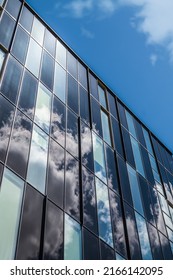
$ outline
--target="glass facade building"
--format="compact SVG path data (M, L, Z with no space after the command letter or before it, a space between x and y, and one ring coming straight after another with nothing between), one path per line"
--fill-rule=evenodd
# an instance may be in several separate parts
M0 259L80 259L88 260L107 259L111 260L136 259L152 260L173 259L173 158L171 153L119 99L41 19L23 0L0 0Z

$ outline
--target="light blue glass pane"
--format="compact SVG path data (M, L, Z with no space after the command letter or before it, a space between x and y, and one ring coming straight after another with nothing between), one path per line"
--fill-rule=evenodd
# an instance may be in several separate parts
M158 174L158 170L156 162L154 157L149 154L149 157L152 169L154 169Z
M40 129L35 125L34 124L33 131L31 145L30 151L28 168L27 179L28 182L42 193L44 194L45 192L46 170L47 164L48 138L48 136Z
M35 116L34 120L45 132L49 133L50 121L51 102L51 97L52 95L50 91L44 86L40 83L38 89L37 99L36 103Z
M149 135L146 129L143 128L143 132L145 140L146 146L149 152L153 155L153 151L151 143L149 136Z
M105 159L104 153L104 149L102 140L97 136L93 132L93 143L94 161L94 165L95 175L101 179L102 181L106 183L107 182L106 177Z
M96 185L97 203L98 218L99 230L99 236L108 244L112 247L113 247L112 228L111 223L110 212L110 208L108 194L108 189L106 185L102 183L99 179L96 178Z
M172 255L173 253L173 243L171 242L170 243L171 249L172 251Z
M57 40L56 55L56 59L66 70L66 48Z
M167 225L172 231L173 229L173 224L171 218L169 217L164 213L163 214L166 226Z
M173 209L170 205L169 208L169 209L171 216L173 222Z
M27 58L26 63L26 67L37 77L39 76L40 64L42 49L31 37L29 45Z
M157 189L160 193L164 195L163 188L163 186L159 183L156 181L155 180L155 185Z
M81 232L81 228L79 224L69 216L66 213L65 216L65 227L64 246L64 259L67 260L81 260L82 258L82 249Z
M0 48L0 72L2 67L5 57L5 54Z
M102 87L98 86L99 97L100 103L103 107L107 109L106 99L105 92Z
M132 196L134 207L136 210L144 216L143 206L142 204L140 192L138 181L135 170L132 168L127 164L128 173L130 184Z
M116 254L116 260L125 260L122 256L117 253Z
M153 175L155 180L157 181L161 184L160 176L156 171L152 169Z
M44 32L45 28L43 24L35 17L34 16L34 20L31 34L36 41L41 45L43 45Z
M4 1L5 0L0 0L0 6L2 6Z
M129 131L137 140L137 137L135 128L133 118L131 114L127 111L126 110L126 115Z
M103 135L103 139L110 145L111 145L110 130L109 122L108 117L101 109L101 117L102 123Z
M137 226L139 237L141 249L142 257L145 260L152 260L152 256L150 244L148 235L146 223L144 219L136 212L135 213Z
M167 202L164 196L163 196L159 193L158 192L159 196L160 202L162 210L168 215L170 215Z
M171 240L173 243L173 231L171 230L167 227L168 236L169 240Z
M17 237L21 208L23 193L24 183L21 179L8 169L5 169L4 172L1 186L0 191L0 260L14 259Z
M132 148L134 156L136 167L137 171L144 177L145 177L145 173L144 171L143 164L140 151L138 142L131 136L130 135L131 140Z
M57 62L55 65L55 70L54 87L54 92L57 97L65 103L66 97L66 72Z

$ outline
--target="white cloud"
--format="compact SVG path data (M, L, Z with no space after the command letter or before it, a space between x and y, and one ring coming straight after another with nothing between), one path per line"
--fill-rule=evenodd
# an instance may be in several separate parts
M81 33L83 36L88 38L89 39L93 39L95 37L94 34L94 33L87 29L83 27L81 27Z
M151 54L150 59L152 65L154 66L156 63L158 59L158 56L155 54Z
M64 9L65 12L66 10L67 15L71 15L73 17L78 18L82 18L86 14L92 10L93 6L93 0L84 0L86 1L80 0L74 0L72 1L68 4L64 5L63 9Z

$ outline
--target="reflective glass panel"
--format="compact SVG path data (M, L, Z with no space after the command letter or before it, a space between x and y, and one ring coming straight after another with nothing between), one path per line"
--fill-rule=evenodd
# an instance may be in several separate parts
M6 13L4 11L4 13L1 19L0 24L0 42L4 47L8 49L11 41L15 25L15 21Z
M117 152L124 158L124 153L122 144L122 140L120 132L120 129L118 121L112 117L111 116L112 125L112 129L114 144L114 146Z
M170 215L167 202L164 196L163 196L159 193L158 193L161 205L162 210L168 215Z
M30 33L31 31L33 19L34 16L33 15L24 5L22 11L19 22L22 26L23 27Z
M128 130L127 119L126 118L125 109L123 105L119 102L117 100L119 115L120 119L120 123Z
M102 87L98 85L99 99L100 103L103 107L107 109L106 96L105 91Z
M45 51L43 51L42 63L41 74L41 80L49 89L53 90L53 85L54 69L54 59Z
M83 87L79 86L80 98L80 114L82 121L86 122L88 126L89 125L90 127L90 119L89 104L89 99L88 92L83 89Z
M163 255L165 260L171 260L173 259L173 255L171 250L169 241L168 240L165 236L160 233L159 234L159 235L161 243Z
M92 144L91 131L89 127L88 126L81 122L81 150L82 164L89 168L92 172L94 170L93 153L93 148Z
M81 232L81 228L79 224L74 220L67 215L65 213L65 227L64 246L64 260L81 260L82 258L82 247Z
M34 124L33 131L31 145L29 159L27 177L27 181L37 189L44 194L45 192L46 169L47 165L47 160L48 140L48 136L40 129L35 125Z
M41 57L42 48L31 38L30 40L28 52L27 57L26 63L26 67L37 77L39 76L40 63Z
M159 239L158 232L155 227L154 227L150 224L149 223L147 224L148 228L148 232L151 244L151 248L153 256L153 259L158 260L162 260L163 258L161 247L160 241Z
M79 100L78 93L78 85L77 81L73 78L72 77L71 75L68 75L68 86L67 103L68 105L77 115L79 110L78 101Z
M111 93L107 92L108 96L109 108L110 113L117 119L117 111L115 98Z
M29 42L29 37L27 33L19 26L17 29L17 30L14 41L12 48L12 53L23 65L25 62L27 51L28 46Z
M0 259L3 260L14 259L16 246L17 237L21 208L23 194L24 182L17 176L12 172L7 169L4 169L4 173L0 190L0 249Z
M102 126L103 134L103 138L111 147L111 143L110 130L108 115L101 110L101 114Z
M44 32L45 28L43 24L35 17L34 16L34 21L33 23L32 30L31 34L36 41L41 45L43 45Z
M99 260L100 258L99 239L94 236L96 235L91 234L88 230L84 229L83 232L83 247L84 251L83 256L84 254L84 260Z
M92 119L92 126L93 130L97 133L102 137L102 126L101 121L100 106L96 100L92 98L91 99L91 111L92 115L91 113Z
M78 69L79 75L78 79L79 77L79 82L87 89L88 89L87 82L87 73L86 69L82 64L78 62Z
M4 60L6 55L5 52L3 52L0 48L0 73L4 62Z
M55 55L55 45L56 41L54 36L53 35L50 31L46 29L45 33L44 42L44 46L47 51L54 57Z
M108 186L113 189L117 192L119 192L119 186L118 179L117 168L115 158L114 151L107 145L105 145L106 160L107 170Z
M66 71L57 63L55 63L55 70L54 87L54 92L57 97L62 101L65 103L66 99Z
M78 157L78 148L79 150L78 143L78 118L69 110L67 110L67 122L66 139L66 148L73 156Z
M104 151L103 143L101 139L93 133L92 135L93 137L93 143L94 161L94 165L95 175L100 178L103 182L107 183L106 174L105 160Z
M90 93L98 100L99 100L98 91L98 86L97 81L94 76L90 74L89 76L90 80Z
M115 260L115 254L113 249L108 246L108 245L101 241L100 243L101 255L101 260Z
M73 77L77 79L77 61L75 57L69 52L68 52L67 67L67 68L69 72Z
M128 131L123 127L120 129L122 129L122 133L124 145L124 148L127 162L135 168L136 168L134 158L132 147L131 141L130 139L130 135Z
M138 142L132 137L130 135L132 146L133 151L136 167L137 171L144 177L145 177L145 175L142 159L140 149Z
M18 0L13 1L15 0L8 0L6 4L5 9L16 19L19 13L19 11L21 6L21 2Z
M66 48L60 43L61 42L57 40L56 51L56 59L66 70Z
M50 121L51 103L51 99L52 95L50 91L44 86L41 84L39 84L37 97L35 113L34 121L46 132L49 133Z
M148 131L143 127L143 132L146 145L148 151L153 155L153 150L150 139Z
M129 131L137 140L136 130L135 129L133 116L127 111L125 109L127 121L128 125Z

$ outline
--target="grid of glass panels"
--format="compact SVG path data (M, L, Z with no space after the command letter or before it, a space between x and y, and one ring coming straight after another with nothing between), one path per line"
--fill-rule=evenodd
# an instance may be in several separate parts
M0 245L1 249L0 259L153 259L173 259L173 161L171 153L151 134L83 63L46 25L22 0L8 0L4 2L0 20L0 179L1 183L0 192ZM5 234L7 226L10 230L9 234ZM5 213L10 219L3 219Z

